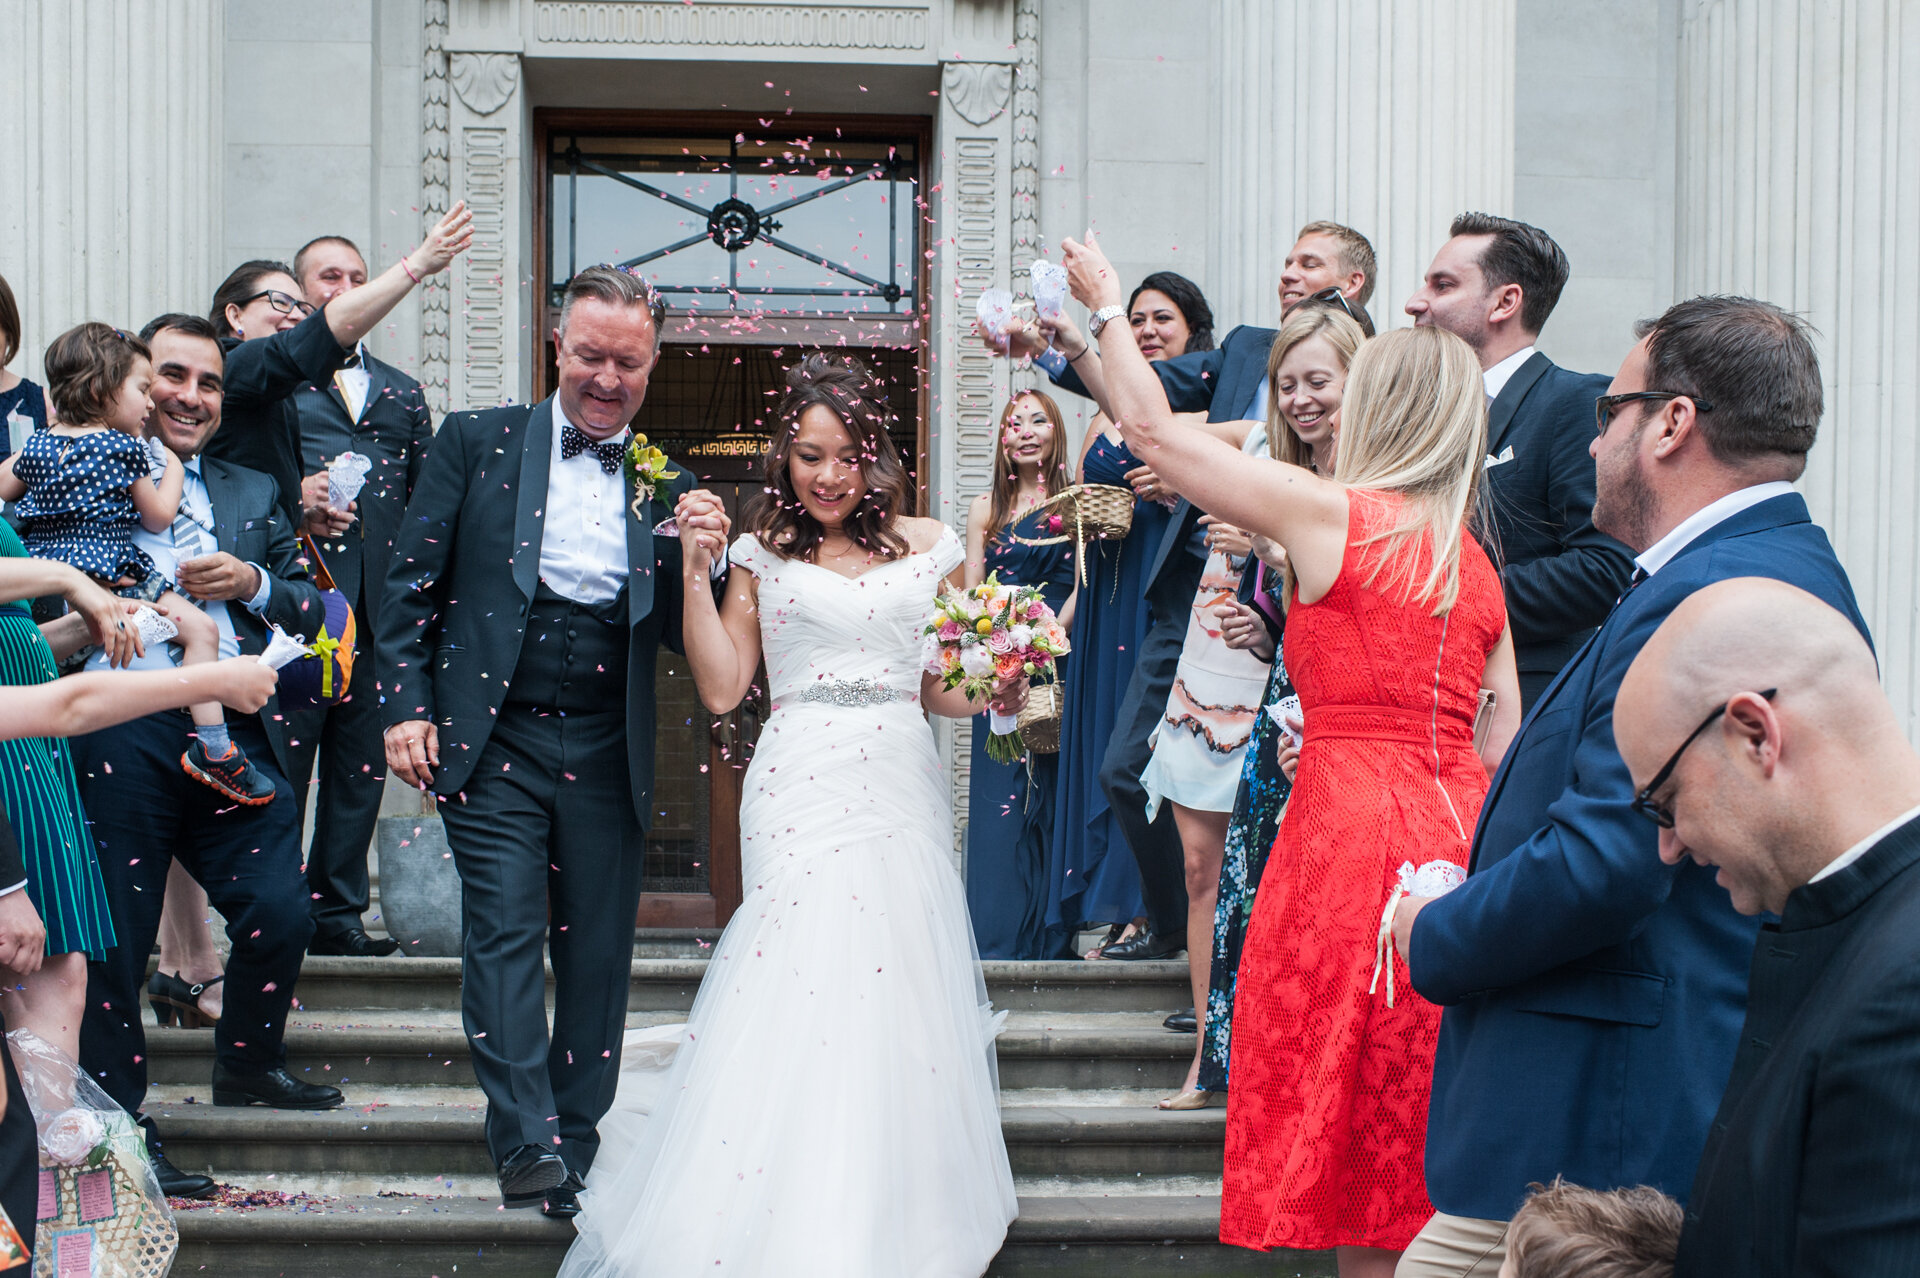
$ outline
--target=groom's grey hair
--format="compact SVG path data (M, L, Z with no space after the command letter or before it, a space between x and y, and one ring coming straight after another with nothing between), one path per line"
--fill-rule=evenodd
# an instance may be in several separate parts
M577 273L566 284L557 328L564 336L571 310L579 299L589 298L618 307L646 306L652 321L656 345L664 328L665 303L658 291L644 278L617 265L603 264L589 267Z

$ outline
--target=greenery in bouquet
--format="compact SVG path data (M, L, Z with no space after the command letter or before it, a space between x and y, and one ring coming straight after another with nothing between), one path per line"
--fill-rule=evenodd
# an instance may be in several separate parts
M949 590L936 599L935 612L925 628L923 657L926 670L941 678L945 689L962 689L970 701L986 702L999 690L1020 679L1052 675L1057 659L1071 651L1065 631L1038 587L1003 584L992 574L975 587ZM1014 762L1026 751L1014 717L990 712L989 757L1000 763Z

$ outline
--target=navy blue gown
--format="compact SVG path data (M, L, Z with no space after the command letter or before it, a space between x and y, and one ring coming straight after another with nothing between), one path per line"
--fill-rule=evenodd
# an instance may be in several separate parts
M966 895L981 959L1038 959L1063 957L1073 938L1063 929L1046 927L1048 847L1052 828L1058 754L1033 754L1031 774L1026 763L997 764L987 756L988 719L984 712L973 719L966 861ZM1072 592L1076 559L1071 541L1035 547L1013 540L1009 532L1028 539L1046 538L1041 512L1033 510L985 547L985 570L1004 584L1039 586L1048 605L1058 613ZM1061 660L1057 676L1066 679L1078 655Z
M1099 541L1087 547L1087 584L1081 588L1071 638L1075 654L1066 675L1065 704L1050 861L1046 918L1048 925L1072 930L1126 921L1144 915L1137 863L1119 827L1114 821L1098 777L1150 618L1143 595L1146 577L1173 513L1157 502L1135 500L1130 533L1119 543ZM1084 482L1125 487L1125 474L1139 464L1124 444L1101 437L1089 449L1083 463Z

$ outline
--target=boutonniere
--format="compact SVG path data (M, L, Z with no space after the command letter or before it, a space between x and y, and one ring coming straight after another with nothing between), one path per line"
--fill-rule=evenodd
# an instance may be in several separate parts
M626 452L624 463L627 476L632 481L635 492L634 507L637 517L642 504L649 496L667 506L671 504L671 483L679 477L679 472L670 469L669 460L661 450L651 445L644 434L634 431Z

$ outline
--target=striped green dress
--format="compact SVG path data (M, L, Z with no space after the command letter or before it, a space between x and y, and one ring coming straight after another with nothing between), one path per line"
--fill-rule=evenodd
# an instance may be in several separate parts
M0 804L17 833L28 879L26 891L46 925L48 955L82 951L99 961L116 942L95 848L87 829L67 744L63 739L32 738L0 742ZM29 686L50 682L58 676L55 661L24 603L0 605L0 686ZM26 551L10 527L0 521L0 557L26 557Z

